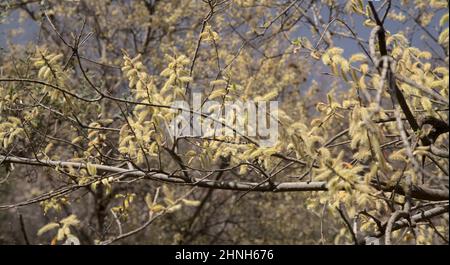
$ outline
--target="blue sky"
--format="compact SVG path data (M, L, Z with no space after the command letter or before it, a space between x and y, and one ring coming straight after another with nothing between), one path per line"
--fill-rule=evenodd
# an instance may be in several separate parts
M18 21L19 17L19 13L16 11L10 14L3 22L0 22L0 48L7 49L6 39L9 31L15 29L20 26L24 33L17 36L18 37L13 38L13 43L25 44L30 41L32 42L36 42L38 38L39 26L36 22L28 18L27 18L23 24L19 25ZM344 48L344 56L349 57L353 54L362 51L357 42L351 39L341 38L334 38L334 45L343 48ZM312 72L307 81L302 87L307 87L311 84L311 80L316 80L321 83L325 82L329 82L331 77L322 75L322 72L326 70L326 68L320 66L320 61L311 67L317 70ZM363 25L364 18L360 16L354 16L355 26L353 29L360 37L367 40L371 30ZM385 23L386 30L395 33L408 27L415 27L414 22L401 23L387 19ZM424 34L423 30L416 26L411 45L423 49L428 49L425 43L420 37ZM436 38L439 34L435 28L443 14L446 14L444 9L434 16L433 20L427 28ZM291 36L295 37L300 35L310 37L311 35L308 28L306 27L294 33ZM323 8L322 13L323 17L328 18L328 8ZM391 11L396 12L400 11L394 6L400 2L394 1ZM433 48L443 54L442 49L432 43ZM346 0L340 0L343 4ZM380 5L380 3L375 3L376 6Z

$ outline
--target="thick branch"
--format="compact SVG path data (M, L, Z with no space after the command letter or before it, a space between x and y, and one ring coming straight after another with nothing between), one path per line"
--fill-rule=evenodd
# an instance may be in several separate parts
M141 177L145 177L152 180L209 188L240 191L247 191L249 190L261 192L282 192L305 191L328 191L327 182L295 182L267 183L263 184L254 182L221 181L198 178L193 178L191 182L187 182L183 176L178 176L161 173L153 173L149 174L141 171L131 171L127 169L105 165L95 164L98 174L105 172L118 174L122 173L128 176ZM0 162L6 162L48 167L55 167L57 166L65 168L69 167L76 168L86 168L86 163L61 161L43 160L39 161L34 159L19 157L7 157L0 155ZM423 186L414 186L411 191L412 198L434 201L448 200L450 191L430 188ZM392 191L393 188L380 187L376 183L373 187L386 191ZM400 187L395 190L399 194L404 194Z
M413 131L417 131L420 129L416 119L413 114L409 107L403 94L397 85L395 79L395 75L390 68L387 75L389 83L389 90L390 95L394 102L399 104L407 119ZM388 56L388 52L387 48L386 43L385 31L383 23L380 19L376 10L372 2L369 1L369 5L374 16L374 18L378 27L377 34L380 54L382 58ZM381 68L377 63L376 67ZM380 62L379 60L374 60L377 62ZM426 145L428 142L426 140Z
M441 206L433 208L429 210L416 214L411 217L411 222L416 223L427 220L436 216L438 216L442 214L448 213L449 207L448 205L444 205L446 206ZM393 224L392 228L392 232L393 231L409 226L409 224L408 220L404 219L397 221Z

